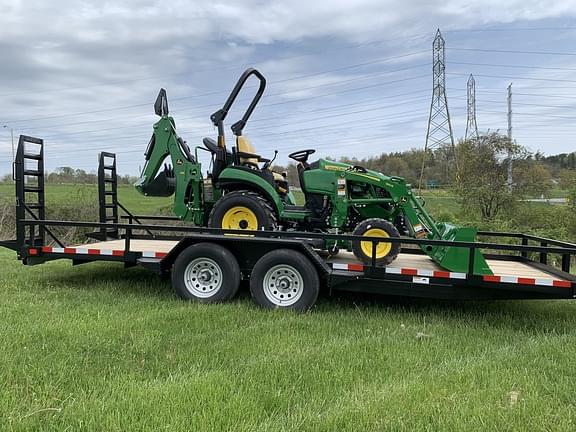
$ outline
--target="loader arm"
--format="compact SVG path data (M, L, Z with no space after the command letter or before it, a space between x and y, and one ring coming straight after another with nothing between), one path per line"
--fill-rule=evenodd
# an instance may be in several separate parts
M461 227L446 223L439 223L434 220L418 199L407 187L404 201L401 205L403 214L411 227L413 237L418 238L426 238L430 240L439 240L455 242L476 242L477 228ZM470 249L451 246L440 246L422 245L421 249L443 268L453 272L467 273L469 269L469 259ZM474 257L474 274L489 275L493 274L480 250L476 250Z
M136 189L145 196L169 196L174 195L174 214L183 220L192 221L198 225L203 222L202 202L202 194L203 182L201 172L201 166L197 161L195 157L191 155L186 144L177 135L173 118L165 115L154 125L154 132L145 154L146 160L141 176L135 184ZM173 169L165 164L163 173L161 170L167 157L170 157Z

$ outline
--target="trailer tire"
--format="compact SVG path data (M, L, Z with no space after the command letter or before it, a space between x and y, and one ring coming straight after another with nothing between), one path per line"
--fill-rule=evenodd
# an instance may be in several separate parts
M229 250L219 245L208 243L199 243L188 247L179 254L175 260L172 272L172 284L177 295L181 298L187 300L193 300L203 303L212 303L221 302L232 299L238 291L240 280L240 270L237 260Z
M252 297L257 304L265 308L272 309L276 308L289 309L304 312L313 307L319 294L320 284L318 272L308 258L301 253L290 249L279 249L270 252L261 257L254 266L250 279L250 290Z
M396 227L391 223L386 220L377 218L372 218L363 221L357 225L352 234L356 236L361 236L391 238L398 238L400 235ZM386 266L396 259L400 251L401 247L400 243L382 242L377 243L376 256L376 266ZM355 256L365 264L371 264L372 260L372 243L367 241L352 240L352 250Z

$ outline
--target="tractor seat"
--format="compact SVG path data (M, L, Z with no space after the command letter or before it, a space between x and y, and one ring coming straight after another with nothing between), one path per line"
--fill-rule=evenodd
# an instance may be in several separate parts
M247 167L258 170L262 169L258 166L259 162L267 162L268 160L264 159L259 155L256 152L255 148L248 139L244 136L237 136L236 141L236 149L239 154L239 159L240 165ZM272 174L273 178L275 182L285 182L285 179L283 175L270 169L268 169Z
M237 136L236 141L236 148L237 152L241 154L239 161L241 165L252 167L256 169L260 169L258 164L261 158L256 152L255 148L245 136Z
M219 148L217 142L213 139L208 137L204 137L206 138L203 138L203 143L206 148L212 153L214 154L217 152ZM226 153L227 157L231 158L232 157L232 153L227 150L226 149Z

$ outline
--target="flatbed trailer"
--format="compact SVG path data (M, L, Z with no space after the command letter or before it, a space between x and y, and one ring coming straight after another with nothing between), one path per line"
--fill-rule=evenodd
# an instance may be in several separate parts
M46 220L45 215L44 182L44 145L42 140L21 135L14 167L14 178L16 186L16 239L0 243L14 250L25 265L34 265L58 259L68 259L75 265L98 261L122 262L125 267L142 266L164 276L171 276L174 289L180 297L206 302L225 301L235 296L241 279L249 280L252 297L262 306L306 310L313 306L321 289L331 293L336 290L368 292L394 296L462 300L495 299L571 299L575 297L576 277L573 273L576 244L517 233L479 232L480 237L505 241L477 242L453 242L408 238L372 238L347 235L286 231L234 231L184 225L172 216L135 216L118 201L117 190L116 157L111 153L101 153L98 166L99 222ZM448 272L422 252L421 246L444 246L459 247L468 258L468 271L464 273ZM362 264L350 252L342 252L335 256L328 256L321 247L326 239L351 240L359 239L372 242L373 259L370 265ZM397 259L386 267L376 266L375 253L377 242L401 243L402 250ZM71 245L63 244L54 233L55 227L79 227L91 229L86 242ZM474 255L478 249L484 253L493 275L479 275L474 268Z

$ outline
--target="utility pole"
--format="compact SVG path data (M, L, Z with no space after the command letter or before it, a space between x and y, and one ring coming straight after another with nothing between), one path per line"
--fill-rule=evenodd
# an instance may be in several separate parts
M449 142L454 153L455 161L455 148L452 128L447 99L446 90L445 65L446 64L445 51L445 41L439 29L438 29L432 45L433 61L433 88L427 132L419 184L419 190L421 190L423 181L426 161L428 151L432 150L439 147Z
M467 84L467 124L465 134L465 139L466 141L469 137L477 139L479 137L477 124L476 119L476 109L475 86L475 80L472 74L470 74Z
M508 137L509 143L511 146L512 142L512 83L510 83L507 89L507 109L508 131L507 135ZM509 192L512 192L513 184L512 163L513 165L512 158L512 153L513 152L509 151L508 156L509 160L508 167L507 183Z
M12 157L12 161L16 160L15 159L15 155L14 140L14 129L6 125L3 125L3 128L9 129L11 134L11 139Z

